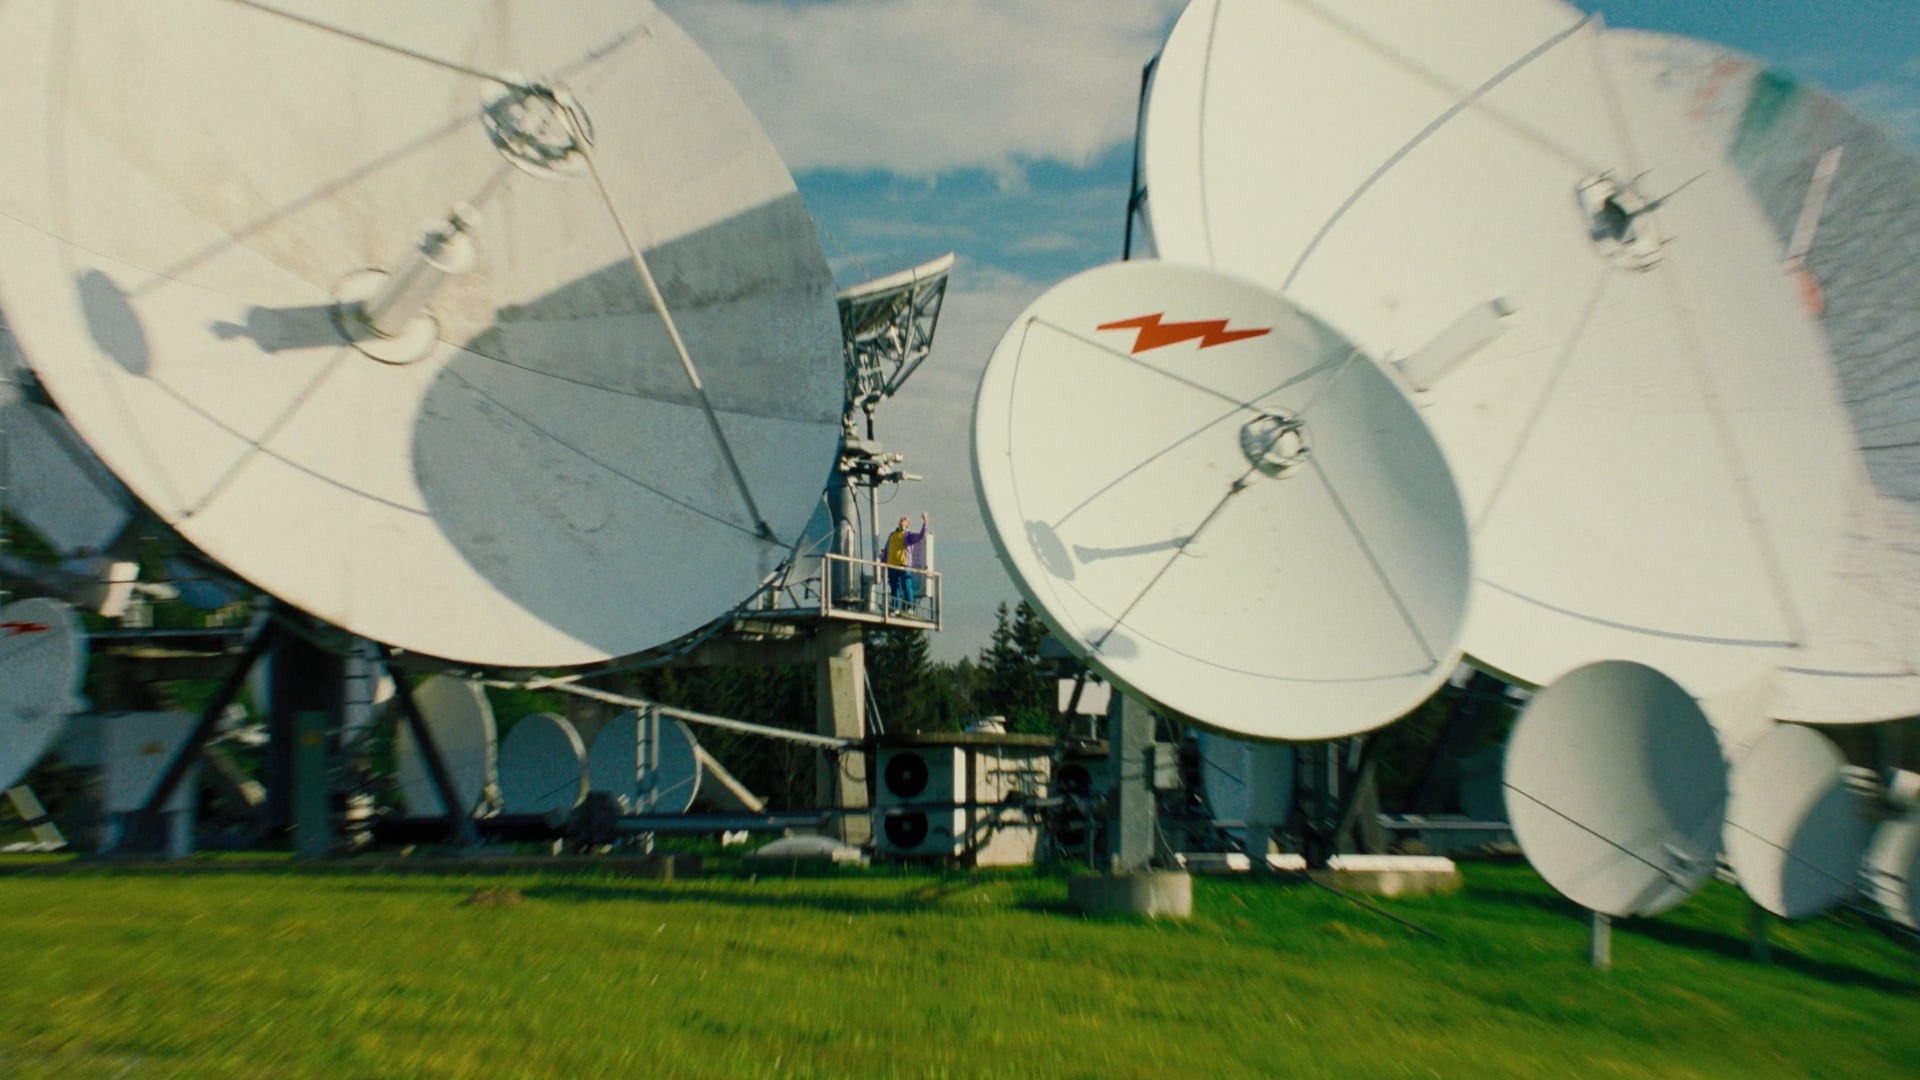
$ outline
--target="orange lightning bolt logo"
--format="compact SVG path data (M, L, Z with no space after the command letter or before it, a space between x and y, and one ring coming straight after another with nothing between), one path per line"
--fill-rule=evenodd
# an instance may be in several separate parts
M1228 319L1202 321L1163 323L1164 312L1098 325L1097 330L1135 330L1137 334L1132 355L1197 338L1201 349L1266 335L1272 332L1270 328L1227 331Z

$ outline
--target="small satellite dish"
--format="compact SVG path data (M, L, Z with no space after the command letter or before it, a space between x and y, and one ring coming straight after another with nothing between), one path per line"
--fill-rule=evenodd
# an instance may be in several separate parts
M1728 794L1727 769L1711 726L1694 700L1675 681L1646 666L1620 660L1584 665L1539 691L1522 713L1511 736L1506 757L1507 811L1518 843L1541 876L1566 897L1595 912L1617 917L1658 915L1683 901L1713 873Z
M1255 743L1202 732L1199 737L1200 773L1203 791L1215 823L1232 823L1229 827L1251 855L1265 855L1264 835L1256 836L1256 831L1285 825L1292 810L1295 764L1293 746L1283 743Z
M1454 468L1472 526L1476 578L1465 651L1515 681L1542 686L1590 660L1624 658L1657 667L1697 695L1713 696L1791 658L1829 584L1841 518L1850 439L1825 343L1780 267L1780 243L1723 154L1687 120L1688 103L1593 19L1556 0L1480 6L1402 2L1342 6L1193 0L1178 22L1154 71L1141 127L1140 184L1158 257L1243 275L1300 305L1422 390L1418 405Z
M85 672L86 637L77 617L67 605L51 599L31 598L0 606L0 791L15 785L61 737L70 716L84 707L80 694Z
M1085 272L1049 290L1013 323L982 374L972 435L977 489L994 546L1019 588L1059 638L1109 681L1207 726L1259 739L1327 739L1379 726L1412 709L1454 670L1470 575L1466 524L1446 462L1408 399L1379 369L1326 326L1263 289L1201 269L1133 261Z
M412 688L413 698L450 775L449 779L460 801L458 813L465 814L477 807L493 788L496 774L495 725L492 709L482 688L475 683L447 676L431 676ZM447 813L408 724L403 718L398 724L394 749L397 775L403 800L410 817L441 817Z
M1842 770L1845 759L1829 740L1811 729L1790 724L1777 727L1732 768L1724 838L1727 857L1747 894L1760 906L1777 915L1795 919L1815 915L1851 896L1857 888L1859 869L1870 838L1868 807L1850 787Z
M511 729L499 749L499 782L503 811L512 814L543 814L569 811L579 803L587 791L586 748L574 726L560 714L540 713L522 717Z
M649 761L652 744L646 719L636 710L625 711L609 722L597 734L588 755L589 790L609 792L630 812L686 813L698 793L702 777L699 745L691 729L682 721L665 717L657 719L657 759Z
M1920 438L1920 399L1912 384L1913 341L1920 330L1920 220L1920 157L1861 116L1841 98L1717 45L1661 34L1616 31L1615 37L1690 104L1688 115L1706 143L1719 147L1770 223L1783 274L1796 285L1827 340L1851 425L1857 463L1836 479L1845 494L1840 551L1826 600L1812 611L1808 644L1781 665L1769 711L1782 719L1822 724L1876 722L1920 714L1920 546L1920 497L1910 481L1915 441Z
M645 649L693 630L749 596L784 557L815 507L841 437L842 347L830 273L791 177L739 98L689 38L644 0L358 3L0 7L0 91L23 119L0 128L0 303L38 379L91 449L163 522L236 575L330 624L413 652L470 663L541 667L588 663Z

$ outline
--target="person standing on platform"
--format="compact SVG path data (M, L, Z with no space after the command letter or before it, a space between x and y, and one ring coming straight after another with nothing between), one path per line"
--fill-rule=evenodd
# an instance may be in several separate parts
M929 527L927 513L921 514L921 528L917 531L910 530L910 518L901 516L896 528L886 541L885 556L890 600L895 610L907 610L914 605L917 591L915 577L925 569L924 544Z

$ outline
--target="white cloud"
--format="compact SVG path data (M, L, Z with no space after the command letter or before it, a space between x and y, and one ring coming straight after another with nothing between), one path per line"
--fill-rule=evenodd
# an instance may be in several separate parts
M668 0L662 5L716 61L766 128L791 169L881 170L927 178L958 168L986 168L1017 188L1023 161L1052 160L1078 166L1132 137L1141 67L1155 54L1184 0L1102 0L1098 4L1039 0L862 0L801 4L727 0Z

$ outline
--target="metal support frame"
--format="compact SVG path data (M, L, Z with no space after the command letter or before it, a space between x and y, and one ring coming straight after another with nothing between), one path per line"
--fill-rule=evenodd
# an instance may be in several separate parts
M941 572L924 568L891 566L882 560L861 559L835 554L821 556L820 577L814 587L820 596L820 613L826 617L887 625L899 624L912 629L942 629L943 576ZM913 576L916 598L913 608L895 610L892 602L888 574L902 571ZM836 575L869 582L872 586L850 602L836 598L830 588Z
M204 707L195 726L169 763L136 817L135 825L142 829L160 812L199 755L206 742L214 732L222 715L242 688L248 675L276 637L271 600L263 606L260 623L225 679Z
M1589 911L1590 941L1589 959L1592 966L1597 970L1605 971L1611 968L1612 921L1610 916L1597 911Z
M842 291L836 295L845 350L846 403L849 419L854 409L865 411L870 420L875 403L896 394L930 354L954 258L949 254L920 266Z
M471 815L471 807L460 807L450 774L428 727L425 723L404 673L395 666L391 649L382 643L379 650L381 659L394 683L396 700L400 703L403 717L408 724L428 770L430 778L451 822L456 841L464 846L477 846L478 837Z
M1485 726L1490 702L1504 702L1505 683L1477 669L1454 699L1442 732L1423 763L1408 810L1430 812L1436 811L1441 797L1441 780L1446 771L1445 766L1454 763L1477 742Z

